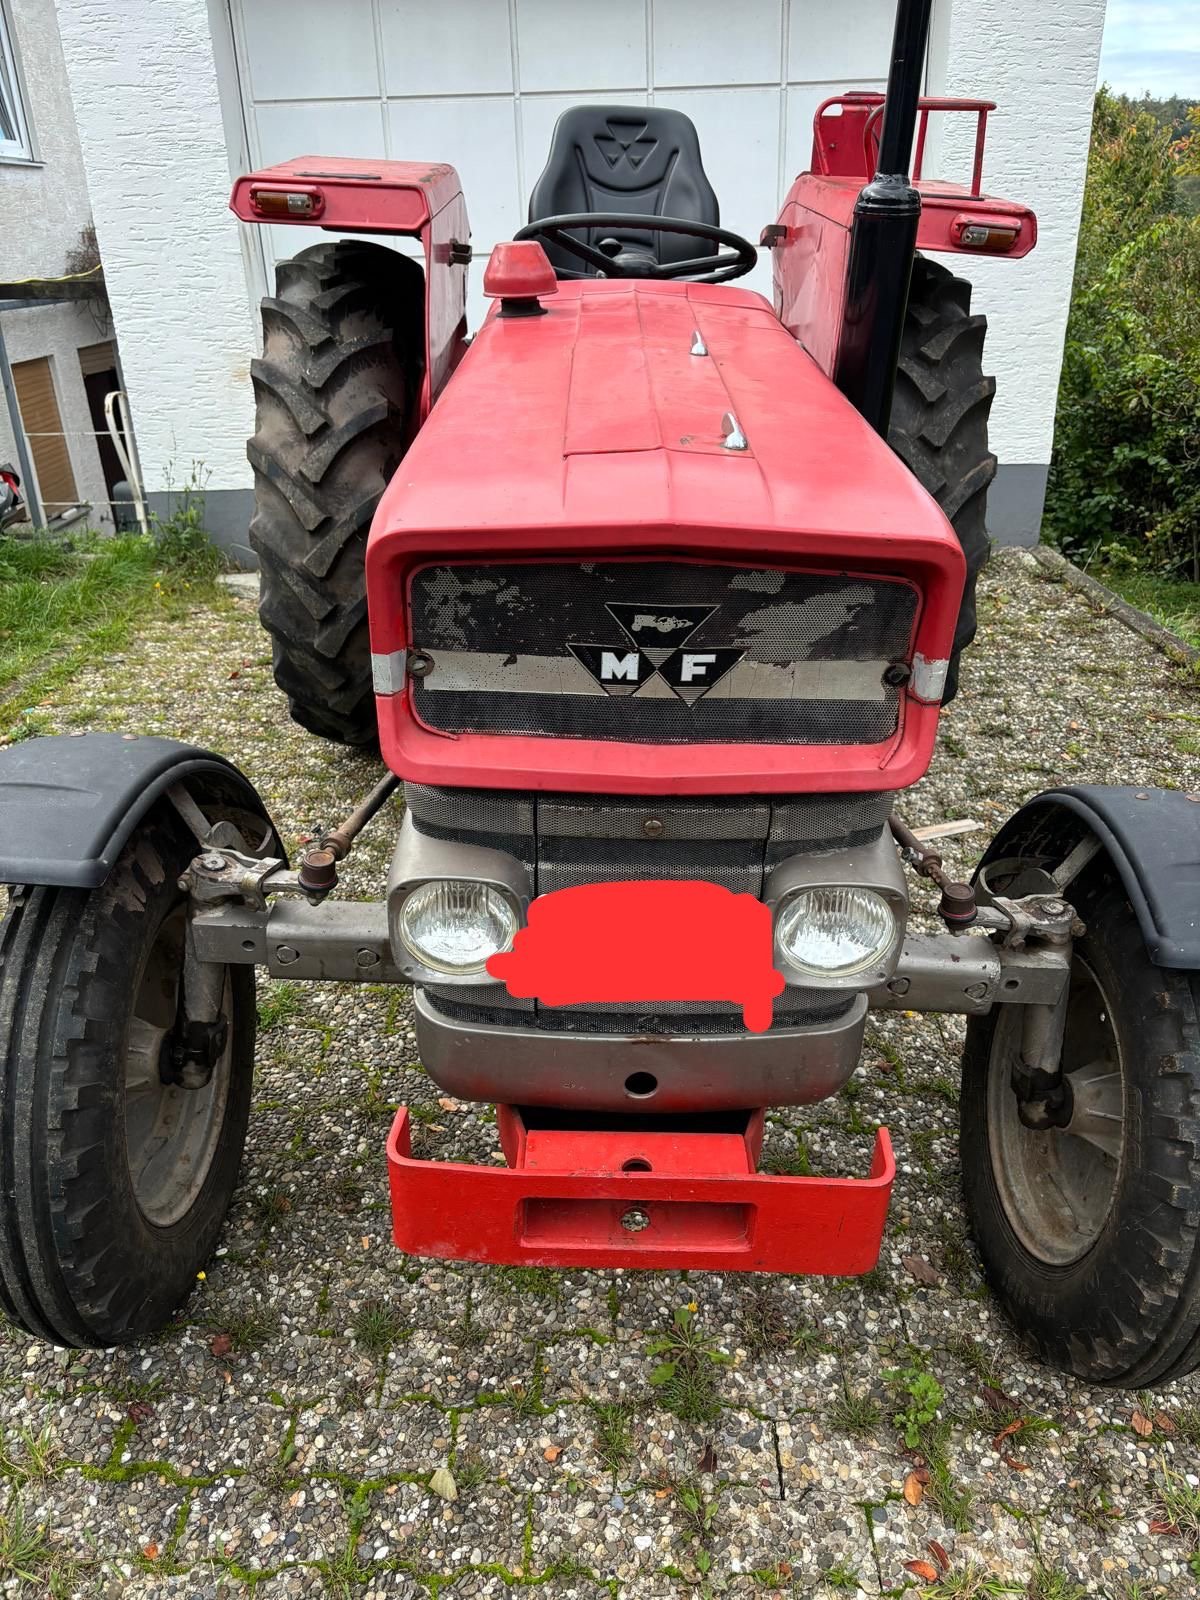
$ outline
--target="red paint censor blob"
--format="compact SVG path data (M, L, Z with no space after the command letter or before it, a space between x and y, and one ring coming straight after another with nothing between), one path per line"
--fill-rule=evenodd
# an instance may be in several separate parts
M552 892L531 902L527 927L517 932L512 951L492 956L486 963L489 974L502 979L513 998L534 998L549 1006L588 1003L726 1000L742 1004L745 1027L759 1033L770 1028L773 999L786 987L784 978L773 966L773 928L770 908L758 899L705 882L652 880L589 885Z

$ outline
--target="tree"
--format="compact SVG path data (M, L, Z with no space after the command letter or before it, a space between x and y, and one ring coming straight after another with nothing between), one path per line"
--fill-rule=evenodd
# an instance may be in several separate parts
M1200 219L1184 212L1178 195L1181 160L1173 126L1163 124L1148 109L1115 96L1104 86L1097 95L1072 298L1056 418L1055 443L1047 502L1048 530L1070 555L1128 560L1200 580Z

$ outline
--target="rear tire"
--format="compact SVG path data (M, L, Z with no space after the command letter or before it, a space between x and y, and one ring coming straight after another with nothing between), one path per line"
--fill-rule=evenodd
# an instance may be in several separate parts
M157 1069L159 1043L177 1013L185 899L176 882L197 848L173 816L160 812L139 825L102 887L88 891L42 887L14 889L0 938L0 1304L12 1320L38 1338L60 1345L104 1347L137 1340L163 1327L192 1288L215 1245L237 1181L250 1105L256 1022L253 968L227 967L222 1012L228 1026L228 1040L207 1087L188 1090L162 1085Z
M414 315L423 305L423 277L417 264L382 246L343 241L314 246L277 266L277 294L262 303L264 350L251 367L256 399L256 431L246 450L255 473L256 508L248 533L261 565L260 619L272 638L275 678L297 723L322 737L353 745L371 744L377 733L371 679L365 579L365 547L372 515L406 447L410 409L417 395L420 362Z
M990 1283L1012 1322L1048 1363L1095 1382L1134 1388L1161 1384L1200 1365L1200 975L1153 966L1136 917L1111 862L1102 855L1070 887L1067 894L1088 928L1075 945L1063 1065L1073 1086L1090 1079L1088 1128L1031 1132L1020 1126L1009 1078L1021 1031L1020 1006L1000 1005L968 1022L961 1095L961 1154L967 1210Z
M986 317L970 314L971 285L942 266L918 255L914 262L889 430L889 443L940 506L954 528L967 561L967 576L943 702L950 702L957 690L961 652L976 637L976 580L988 557L990 545L986 529L986 496L998 464L988 448L988 418L996 380L983 374L982 365Z

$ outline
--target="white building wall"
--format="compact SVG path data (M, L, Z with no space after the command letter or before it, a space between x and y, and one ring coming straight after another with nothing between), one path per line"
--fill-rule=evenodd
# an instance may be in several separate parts
M254 423L249 370L255 337L237 227L226 209L230 172L206 0L130 0L116 8L107 0L58 0L59 25L76 107L95 220L146 490L151 496L185 480L195 460L210 474L212 506L219 508L218 491L243 489L251 483L244 445Z
M611 0L606 7L570 0L343 0L335 12L322 0L129 0L117 18L107 0L58 0L60 22L148 489L162 488L167 471L201 459L210 473L210 512L227 493L230 518L244 527L250 473L243 452L253 413L247 369L257 335L251 304L263 290L273 258L308 244L307 230L241 230L226 210L229 179L235 170L305 152L453 160L462 170L477 251L518 226L560 108L586 99L675 104L693 116L728 225L755 236L809 155L811 111L826 92L881 84L890 42L892 0L857 0L842 11L816 0ZM1006 537L1035 535L1047 463L1103 14L1101 0L936 0L928 87L997 99L984 178L989 188L1035 204L1043 229L1037 252L1021 264L957 260L977 283L976 304L992 321L988 361L1000 380L992 443L1004 466L993 497L993 522Z
M90 219L88 188L77 135L69 82L56 26L54 0L7 0L26 93L23 97L36 157L34 163L0 160L0 280L58 276L64 272L64 258Z
M999 108L989 118L984 171L984 189L1030 204L1039 218L1039 244L1025 260L943 258L974 283L974 307L989 315L987 363L998 379L991 426L992 445L1008 475L1016 500L993 502L992 535L1009 532L1002 518L1018 516L1033 494L1040 501L1051 450L1056 396L1070 296L1105 13L1105 0L1075 0L1050 6L1039 0L955 0L940 4L931 44L930 93L993 99ZM969 175L975 119L945 118L940 164L948 176Z
M5 0L20 74L22 101L33 149L33 161L0 159L0 280L14 285L14 295L22 297L21 279L55 279L66 274L67 259L91 220L91 207L70 85L57 25L54 0ZM105 485L78 357L78 348L112 338L112 328L87 302L69 301L5 308L0 321L10 362L46 357L51 362L57 399L79 498L92 506L88 524L101 528L111 525ZM7 406L0 404L0 459L17 464L19 456Z

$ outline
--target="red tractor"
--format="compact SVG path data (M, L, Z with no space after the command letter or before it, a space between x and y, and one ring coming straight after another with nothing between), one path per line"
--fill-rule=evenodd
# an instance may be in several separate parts
M422 1063L444 1093L497 1104L504 1167L414 1160L403 1110L387 1144L396 1242L410 1254L539 1265L858 1273L876 1262L895 1166L884 1128L866 1177L775 1176L757 1171L765 1106L814 1103L850 1080L871 1008L965 1013L961 1140L967 1212L990 1281L1014 1323L1050 1361L1094 1380L1140 1387L1186 1372L1200 1360L1200 810L1182 793L1078 787L1037 796L1000 831L970 884L957 883L895 814L896 795L924 774L973 624L990 477L983 330L966 282L918 253L1023 257L1036 243L1032 212L980 190L987 103L920 97L930 0L900 0L887 94L845 94L816 112L812 158L757 246L723 228L690 121L663 108L575 107L560 118L525 228L492 252L482 279L493 310L469 339L464 314L470 231L451 166L303 157L238 180L231 203L241 220L419 241L420 256L339 238L280 265L255 366L257 508L252 527L277 678L299 723L334 740L379 747L389 773L359 809L290 864L251 783L220 757L160 739L105 735L26 741L0 755L0 879L14 886L0 950L0 1299L11 1318L44 1339L102 1346L140 1337L169 1319L214 1245L236 1180L254 1057L254 967L285 977L412 984ZM332 898L352 840L402 784L406 808L382 900ZM969 184L921 177L929 114L975 114L979 136ZM911 921L906 865L941 889L936 932ZM775 304L736 286L760 247L774 262Z

